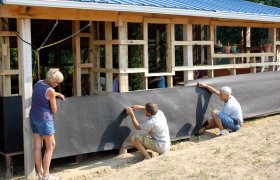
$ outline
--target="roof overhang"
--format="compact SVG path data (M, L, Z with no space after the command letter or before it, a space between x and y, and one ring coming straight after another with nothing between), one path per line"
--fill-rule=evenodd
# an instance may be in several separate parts
M264 21L267 22L280 22L280 16L271 16L258 14L238 13L236 12L210 11L192 10L188 9L166 8L159 7L141 6L115 4L96 3L90 2L64 1L66 0L3 0L4 5L5 4L15 5L36 6L46 7L63 8L83 9L100 10L112 11L125 12L137 12L142 13L163 14L189 16L190 16L217 18L235 19L242 20Z

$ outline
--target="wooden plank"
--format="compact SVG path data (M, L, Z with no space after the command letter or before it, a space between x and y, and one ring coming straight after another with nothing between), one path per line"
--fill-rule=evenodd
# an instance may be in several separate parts
M227 58L242 57L255 57L270 56L275 56L275 54L273 53L238 53L234 54L213 54L213 58Z
M148 73L148 69L146 68L126 68L122 69L119 69L118 73L146 73L147 74Z
M18 70L0 70L0 75L5 76L15 75L19 75L20 71Z
M173 19L169 18L144 18L144 22L155 24L168 24L173 23Z
M174 76L175 75L175 71L169 73L168 72L156 73L151 73L145 74L146 77L150 77L165 76Z
M184 58L184 66L193 66L193 46L191 45L189 46L184 46L183 50ZM183 40L186 41L192 41L193 35L192 24L186 24L188 25L183 25ZM184 74L184 84L187 84L189 80L193 80L193 71L191 70L189 71L185 71Z
M81 60L80 53L81 55L80 48L80 38L76 36L75 35L72 39L73 53L74 60L73 65L74 65L73 82L73 95L76 96L80 96L82 95L81 84L81 68L79 67L81 62ZM80 30L80 21L72 21L72 28L73 32L76 32Z
M80 68L93 68L93 63L81 63L83 64L78 64L77 67Z
M3 69L6 70L10 70L10 51L10 41L8 36L4 36L3 38L2 36L2 47L1 45L2 53L2 60L1 65L3 65ZM12 94L11 89L11 76L7 75L3 77L2 76L3 86L3 95L5 96L9 96ZM9 25L3 21L2 20L1 26L3 27L0 27L0 31L5 30L3 31L8 31L9 29ZM4 19L5 21L9 23L8 20L9 19Z
M280 45L280 41L276 41L275 45L276 43L276 45Z
M105 73L119 73L120 71L116 69L110 68L101 68L95 67L91 69L94 71L92 72Z
M128 68L128 45L119 45L118 52L119 50L119 67L120 69L124 68ZM128 92L129 90L128 78L128 74L120 74L119 77L119 92ZM127 22L125 22L124 21L123 26L119 27L119 40L127 40L128 36Z
M117 21L119 14L119 12L113 11L106 11L90 10L82 9L78 10L73 8L63 8L41 7L36 7L13 5L1 5L0 8L0 17L15 18L20 18L27 17L31 19L46 19L67 20L81 20L102 21Z
M93 46L94 36L93 36L95 32L94 33L93 23L90 27L90 32L91 36L89 38L89 63L93 64L92 65L92 67L89 71L89 88L90 86L89 94L92 95L94 94L95 86L95 80L94 73L92 69L94 66L94 48Z
M271 28L270 27L269 32L268 36L269 34L269 39L273 40L272 41L272 49L271 49L274 54L274 56L272 57L268 57L270 61L275 62L276 60L277 54L276 50L277 32L276 28ZM275 70L275 66L273 66L269 67L270 72L271 71L274 71Z
M31 101L30 100L32 96L32 60L32 51L31 46L22 41L21 40L19 44L21 49L20 53L22 58L22 82L20 83L24 84L23 89L22 99L23 117L23 131L24 153L24 165L25 179L30 179L35 178L35 167L33 157L33 140L32 133L29 122L29 114L31 105ZM23 39L28 42L31 42L31 20L29 19L18 19L17 22L17 30L22 38Z
M149 58L148 53L148 24L147 22L143 22L143 38L145 42L144 46L143 47L143 55L144 53L143 60L144 68L148 69L149 68L149 64L148 59ZM145 78L143 80L143 86L144 90L147 90L148 88L148 78L146 76L148 72L146 73L145 74Z
M113 68L113 53L112 46L111 44L107 44L106 46L105 44L105 67L108 68ZM113 74L111 73L106 73L106 91L109 92L113 92ZM105 39L108 40L112 40L112 23L110 22L105 22Z
M175 41L175 25L173 24L167 24L167 44L166 51L167 55L166 59L167 73L172 73L172 68L175 67L175 46L173 45L173 41ZM171 76L167 76L167 87L173 87L173 77Z
M205 45L203 45L199 48L201 48L200 51L200 62L198 63L203 64L205 60ZM205 38L206 33L205 28L202 24L200 27L201 31L200 33L201 39L199 40L204 41L205 41L206 37ZM209 41L210 43L209 45L213 44L211 43L215 44L214 43L213 41Z
M119 44L130 45L143 45L147 44L147 41L143 40L121 40L120 39Z
M174 41L173 44L176 45L186 46L189 45L191 46L196 45L214 45L214 42L212 41Z
M93 45L116 45L120 44L127 45L145 45L147 42L144 40L95 40L94 42L93 40Z
M17 35L12 31L0 31L0 37L4 37L2 36L7 37L5 36L10 37L14 37Z
M256 67L254 66L255 67L250 67L250 73L256 73ZM254 57L250 57L250 63L256 63L256 58Z
M248 49L246 49L246 53L250 53L250 49L249 48L251 47L251 28L250 27L246 27L245 43L245 48L248 48ZM250 57L246 57L246 62L249 62L250 61Z
M0 71L4 70L4 60L3 51L2 53L3 49L1 45L0 47ZM2 76L0 76L0 96L4 96L4 77ZM0 21L0 33L3 29L4 31L4 19L1 18ZM0 44L4 44L4 38L2 37L0 37Z
M230 71L230 75L236 75L236 68L231 68ZM230 58L230 64L235 64L235 60L237 59L233 58Z
M210 25L217 26L226 26L243 27L261 27L265 28L278 27L277 23L264 23L256 22L252 22L238 21L240 22L234 21L218 21L212 20L210 23Z
M262 63L253 63L239 64L235 64L217 65L208 65L192 66L193 67L185 66L177 66L172 69L175 71L182 71L199 70L208 70L225 69L238 69L247 68L258 67L269 66L280 65L280 62L266 62ZM154 76L150 74L149 76Z
M208 45L207 50L208 57L207 59L207 63L208 65L212 65L214 64L213 53L214 55L214 50L215 34L215 28L214 26L210 26L209 31L210 31L209 34L210 38L209 36L209 40L213 42L213 44L209 47ZM209 78L213 78L214 76L214 71L212 70L208 70L207 73Z
M118 40L94 40L93 43L93 45L116 45L120 44L120 41Z

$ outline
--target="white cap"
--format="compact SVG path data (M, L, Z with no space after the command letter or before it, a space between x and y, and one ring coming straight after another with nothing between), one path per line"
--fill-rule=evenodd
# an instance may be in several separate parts
M222 94L231 95L232 91L230 87L225 86L221 88L220 91Z

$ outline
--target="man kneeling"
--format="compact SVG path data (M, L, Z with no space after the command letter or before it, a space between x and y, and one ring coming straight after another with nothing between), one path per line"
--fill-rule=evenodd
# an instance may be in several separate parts
M212 112L212 117L214 117L209 119L202 125L204 126L200 129L199 133L202 134L204 133L206 129L217 127L220 129L220 135L224 135L225 133L224 129L228 129L231 131L235 131L239 130L241 125L243 122L242 111L241 107L239 103L235 98L235 97L231 95L232 91L230 87L222 87L219 91L212 87L204 83L198 83L198 86L205 88L216 95L220 97L220 100L224 102L224 105L222 111L214 110Z
M143 154L146 159L150 159L152 157L147 153L146 149L149 149L159 153L159 154L163 154L169 151L170 145L170 141L169 130L166 119L162 111L159 110L157 104L152 103L148 103L144 106L138 105L133 105L132 107L128 107L126 108L127 114L129 114L136 130L141 130L139 135L133 136L131 139L132 144ZM137 110L138 109L143 110L145 113L147 117L147 121L141 124L138 122L134 114L133 110Z

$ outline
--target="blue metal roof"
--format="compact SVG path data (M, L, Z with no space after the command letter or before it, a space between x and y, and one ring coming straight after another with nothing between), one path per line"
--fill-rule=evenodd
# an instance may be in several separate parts
M187 16L209 17L216 18L238 19L247 20L261 21L274 22L280 22L280 8L254 3L243 0L24 0L2 0L4 4L24 5L31 6L56 7L63 8L84 9L99 10L103 10L123 12L138 12L158 14L180 15Z
M215 12L240 13L258 15L265 15L280 16L280 8L273 7L241 0L66 0L68 1L72 1L88 3L92 2L94 3L109 4L122 5L145 6L150 7L167 8L182 9L193 10L206 11Z

